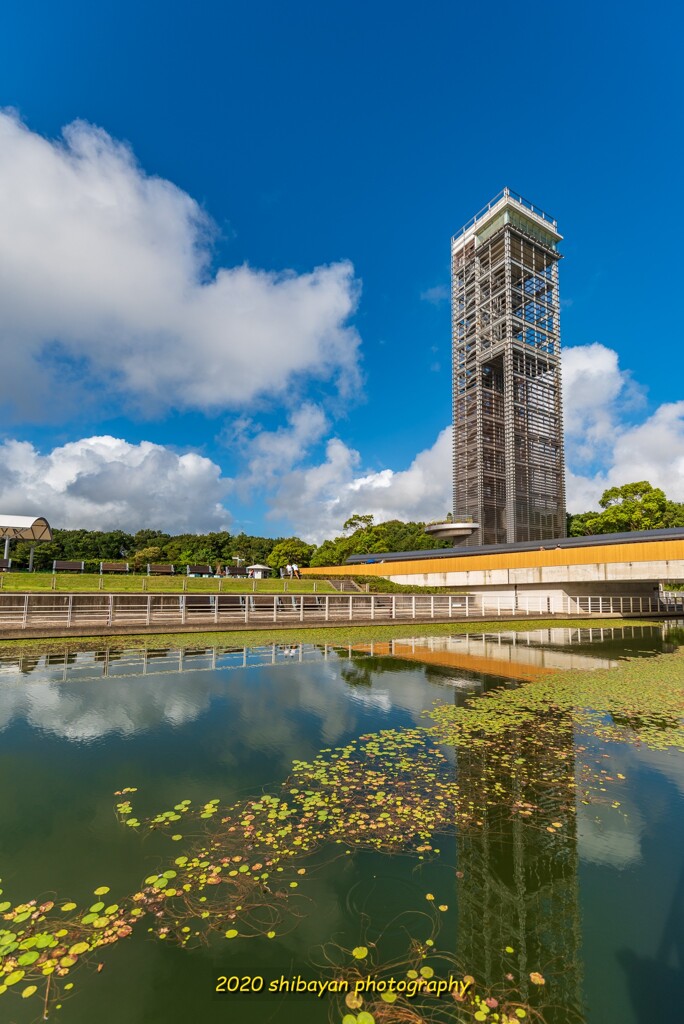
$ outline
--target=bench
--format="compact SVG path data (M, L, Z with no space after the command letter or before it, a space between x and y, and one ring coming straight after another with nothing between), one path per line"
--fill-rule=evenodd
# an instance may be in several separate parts
M208 564L188 564L187 569L187 576L213 576L214 574L212 566Z
M228 577L247 577L247 572L244 567L234 566L225 566L225 575Z
M129 563L107 562L100 562L100 574L107 573L127 573L129 570Z
M84 572L84 561L53 560L53 572Z
M174 575L175 571L174 566L170 564L154 564L148 563L147 568L147 575Z
M8 559L2 558L0 561L0 571L10 571L12 563L12 559Z

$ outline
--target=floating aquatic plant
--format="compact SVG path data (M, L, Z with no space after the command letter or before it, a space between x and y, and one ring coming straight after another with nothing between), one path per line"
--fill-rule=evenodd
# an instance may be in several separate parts
M104 948L125 938L144 923L158 938L187 947L217 939L276 938L295 926L306 905L306 882L322 850L343 856L357 849L411 853L420 859L436 854L435 838L456 829L461 838L486 830L490 840L516 822L550 856L564 855L574 847L575 801L621 805L609 792L626 780L610 771L589 750L589 738L646 745L655 749L684 749L682 654L631 662L609 672L569 673L470 699L463 707L437 706L425 726L364 735L341 747L323 750L311 761L294 761L290 776L276 791L226 806L216 796L194 806L187 798L146 818L133 813L134 786L117 791L116 813L123 825L135 831L154 829L185 845L131 894L111 898L108 885L100 885L83 906L67 898L0 902L0 995L41 1000L43 1017L72 983L74 969L98 960ZM502 976L520 986L518 1004L510 992L483 988L472 1002L452 1000L448 1019L434 1014L442 1009L380 994L375 1002L345 1009L355 1024L398 1022L409 1024L445 1020L519 1020L542 1012L529 1006L530 991L543 1001L552 970L540 963L524 973L505 968L507 950L501 949ZM376 948L363 941L351 951L348 971L367 974ZM432 938L412 947L410 955L423 961ZM446 902L425 898L437 918L448 909ZM435 967L423 962L405 968L409 972Z

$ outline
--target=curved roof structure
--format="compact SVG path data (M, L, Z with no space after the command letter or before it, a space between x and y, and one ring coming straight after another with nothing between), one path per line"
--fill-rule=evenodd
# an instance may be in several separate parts
M0 514L0 539L15 539L35 542L52 540L52 530L47 520L43 517L21 516L13 516Z
M567 549L629 544L660 541L684 540L684 527L669 528L562 538L550 540L518 542L514 544L484 545L470 548L458 547L353 555L346 560L345 565L355 565L398 561L455 558L471 559L477 556L511 555L525 552L540 551L550 552L556 549Z

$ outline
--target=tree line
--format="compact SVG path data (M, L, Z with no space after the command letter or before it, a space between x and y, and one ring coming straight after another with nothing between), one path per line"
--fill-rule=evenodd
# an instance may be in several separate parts
M140 530L133 535L120 530L101 531L53 529L53 542L35 545L34 568L39 571L52 569L53 560L86 561L86 570L99 571L99 561L128 562L132 571L145 571L148 563L169 563L182 570L189 564L201 563L216 566L264 564L277 571L294 561L301 567L341 564L350 554L446 547L448 542L435 540L424 533L424 523L395 520L375 525L372 516L353 516L344 525L344 535L334 540L326 540L318 547L297 537L271 538L225 532L174 535L151 529ZM13 545L10 553L14 568L26 567L29 561L30 543L21 541Z
M663 490L652 486L648 481L640 481L606 489L599 501L600 510L581 513L568 517L568 535L578 536L680 527L684 526L684 504L668 499Z
M123 531L53 530L53 542L36 545L34 559L35 570L50 570L54 560L85 561L87 570L99 571L99 561L127 561L133 571L145 571L148 563L170 563L180 570L193 563L227 566L239 561L241 565L265 564L277 571L292 561L305 568L341 564L353 554L379 554L383 552L425 550L450 547L451 541L437 539L426 534L424 523L393 520L375 524L373 515L354 515L344 522L342 536L325 540L318 547L297 537L271 538L225 532L174 535L147 528L132 535ZM669 500L663 491L645 480L607 489L600 498L598 510L568 516L568 535L578 536L684 526L684 504ZM22 568L28 565L30 544L18 541L11 548L13 567Z

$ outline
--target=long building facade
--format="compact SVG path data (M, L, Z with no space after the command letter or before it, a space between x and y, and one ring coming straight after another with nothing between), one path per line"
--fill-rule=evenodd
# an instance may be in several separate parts
M459 519L470 517L480 526L463 545L472 546L556 539L566 536L558 279L559 243L562 239L555 220L506 188L451 239L452 276L453 445L454 516Z

